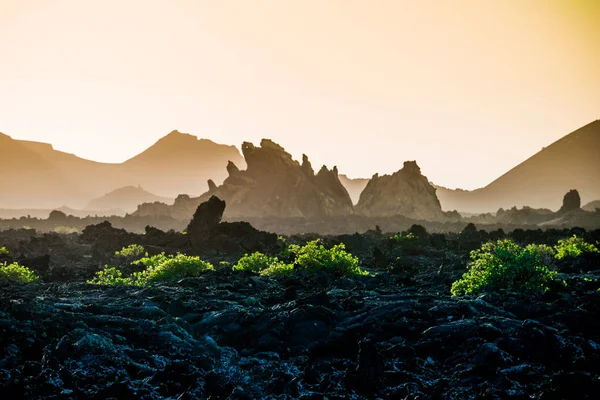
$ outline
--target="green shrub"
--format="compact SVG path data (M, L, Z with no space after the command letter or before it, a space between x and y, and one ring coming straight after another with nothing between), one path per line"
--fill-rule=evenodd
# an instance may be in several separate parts
M13 263L9 264L3 263L5 264L0 264L0 281L12 281L22 283L34 283L39 281L39 277L32 271L28 268L17 263Z
M544 264L544 259L547 255L548 246L531 245L524 248L509 240L501 240L495 243L486 243L479 249L471 252L471 261L468 266L469 268L462 278L453 284L451 290L452 295L474 294L486 291L494 291L502 289L517 292L540 293L548 290L550 284L556 281L556 273L549 270L548 266Z
M401 232L399 232L389 238L391 240L394 242L398 243L402 243L407 241L411 241L416 239L416 236L411 232L404 234Z
M359 266L359 259L346 251L344 244L339 244L327 250L320 242L320 240L314 240L301 247L297 245L290 245L290 252L295 255L294 267L298 269L313 272L327 271L339 276L349 276L368 275L368 272L361 270Z
M129 285L133 285L132 279L128 277L124 278L121 271L113 267L106 266L105 269L96 273L94 279L86 281L90 284L105 285L114 286Z
M67 235L70 234L77 233L79 232L77 228L64 226L58 226L53 229L53 230L55 233Z
M151 283L156 282L178 280L187 277L193 277L198 276L207 271L214 271L213 265L200 259L198 256L189 256L179 253L176 255L166 255L162 252L161 254L149 257L145 257L133 262L133 264L146 266L146 269L140 272L133 273L130 277L123 277L122 272L114 267L107 267L103 270L96 273L96 277L87 282L91 284L112 285L124 285L147 286Z
M557 244L554 248L556 252L555 257L560 260L566 257L577 257L584 253L598 253L599 251L595 245L588 243L582 238L573 235L572 237L564 240L559 240Z
M136 244L131 244L130 246L124 247L119 251L115 252L115 256L122 258L134 260L144 256L148 256L144 247L140 245Z
M0 247L0 255L6 256L10 256L10 251L5 247Z
M268 256L260 252L256 252L252 254L246 254L241 258L238 261L233 267L232 270L243 271L250 271L255 273L259 273L263 270L269 267L279 260L275 257Z
M189 256L179 253L176 256L161 254L150 257L145 257L134 262L134 264L147 266L146 270L133 274L134 283L140 286L145 286L151 282L178 280L187 277L196 277L208 271L214 271L214 266L210 263L203 261L197 256Z
M289 275L294 272L294 264L287 264L281 261L276 261L266 268L260 271L260 276L274 276Z

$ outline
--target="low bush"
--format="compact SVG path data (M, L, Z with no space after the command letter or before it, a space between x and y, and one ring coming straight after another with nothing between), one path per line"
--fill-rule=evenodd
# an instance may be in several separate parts
M359 266L359 259L355 256L345 250L345 246L343 243L334 246L328 250L319 240L314 240L303 246L294 245L290 245L290 252L295 255L294 266L296 269L303 270L310 272L318 272L323 271L330 272L338 276L353 276L368 275L368 272L361 270Z
M587 242L582 238L575 235L567 239L557 241L559 242L554 246L555 254L556 259L560 260L566 257L577 257L585 253L598 253L599 251L597 247L593 244Z
M252 254L246 254L241 258L238 261L232 268L233 270L242 271L248 271L258 273L268 268L279 261L276 257L271 257L259 252L256 252Z
M147 257L148 255L144 247L137 244L133 244L123 248L119 251L115 251L115 256L126 259L131 260L139 259L141 257Z
M346 251L344 244L339 244L328 249L317 239L302 246L294 244L289 245L279 253L279 257L272 257L259 252L244 256L233 266L233 270L254 272L264 276L271 276L288 275L297 270L303 270L311 273L322 272L328 272L340 276L347 276L368 275L367 271L362 271L359 266L359 259Z
M289 275L294 272L294 264L287 264L281 261L276 261L266 268L260 271L260 276L274 276Z
M150 257L145 257L134 262L134 264L147 266L146 270L133 274L134 281L137 285L144 286L153 282L178 280L187 277L196 277L208 271L214 271L214 267L211 263L203 261L197 256L189 256L179 253L176 256L161 254Z
M550 285L557 282L556 272L551 271L544 262L552 250L549 246L537 245L530 245L524 248L509 240L501 240L494 243L486 243L479 249L471 252L471 261L468 266L468 270L461 279L455 282L450 289L453 296L468 294L474 294L486 291L497 291L502 289L515 292L540 293L547 291Z
M39 281L39 277L32 271L28 268L17 263L4 264L0 264L0 281L10 281L22 283L34 283Z
M189 256L179 253L175 255L168 255L163 253L149 257L145 257L133 262L133 264L145 266L147 268L140 272L133 273L130 277L123 277L122 272L116 268L107 266L104 270L97 272L95 278L89 281L90 284L111 285L126 285L147 286L152 283L164 281L169 281L178 280L187 277L196 277L208 271L214 271L214 266L196 256Z
M402 233L403 232L398 232L389 238L392 242L399 243L404 243L404 242L416 240L417 238L412 232Z
M5 256L10 256L10 251L5 247L0 247L0 255Z
M123 277L122 272L116 268L107 266L104 270L97 272L92 280L88 280L87 283L100 285L119 286L126 285L124 286L132 285L133 283L132 279L128 277L127 278Z

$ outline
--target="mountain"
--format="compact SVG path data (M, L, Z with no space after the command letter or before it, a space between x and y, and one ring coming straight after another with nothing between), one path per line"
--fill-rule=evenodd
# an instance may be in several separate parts
M472 191L454 190L438 187L437 193L444 210L454 210L470 212L492 212L502 208L510 208L514 206L527 206L557 210L561 205L560 200L565 193L572 189L578 190L584 203L600 197L600 119L573 132L553 143L483 188Z
M439 220L443 218L442 208L436 194L436 189L431 185L426 177L421 174L421 170L415 161L406 161L403 168L391 175L384 175L380 177L376 173L370 180L361 194L359 201L355 208L357 213L372 217L377 217L401 215L410 218L421 220Z
M199 139L191 135L173 131L140 154L120 164L101 163L84 159L71 154L55 150L51 144L17 140L0 133L0 183L4 193L0 197L0 208L57 208L65 205L75 208L84 208L93 199L102 196L115 188L140 185L160 197L173 198L182 193L197 195L207 191L206 181L211 178L220 183L227 177L226 165L229 160L243 165L243 158L234 146L221 145L205 139Z
M214 196L226 202L225 216L229 218L269 217L280 218L296 217L310 219L316 219L328 216L345 216L353 213L352 202L346 190L339 180L337 168L329 169L323 166L316 175L307 157L303 155L302 164L294 160L282 147L268 139L263 139L258 147L248 142L243 143L242 150L247 166L246 170L241 170L231 161L226 168L229 175L222 185L218 186L209 180L209 191L198 198L191 198L187 196L179 196L171 208L158 204L145 204L139 207L135 215L147 215L155 212L158 216L167 213L178 218L189 219L200 204Z
M166 198L157 196L147 191L140 187L131 186L127 186L115 190L101 197L94 199L86 206L85 210L95 210L99 211L114 210L122 210L126 212L132 212L136 210L138 205L145 203L159 202L168 203L172 203L173 199Z
M84 191L59 168L24 144L0 132L0 186L2 193L0 197L0 208L7 208L41 208L59 206L66 202L73 201L84 195Z
M227 176L226 165L230 161L240 165L245 165L244 160L235 146L229 146L218 144L206 139L199 139L192 135L179 132L175 130L158 141L144 152L128 160L121 165L132 177L131 184L141 185L151 192L174 198L180 194L200 195L208 189L206 182L210 179L221 184Z
M357 204L359 200L360 195L370 180L367 178L350 178L343 174L339 174L339 179L342 184L346 189L351 198L353 204Z

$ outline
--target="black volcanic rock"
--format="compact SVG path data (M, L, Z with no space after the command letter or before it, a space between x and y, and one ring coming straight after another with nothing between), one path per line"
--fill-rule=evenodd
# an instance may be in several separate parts
M571 190L566 193L563 199L563 204L558 213L564 213L575 210L579 210L581 207L581 199L578 190Z
M239 170L234 163L230 162L227 167L229 176L220 187L210 185L210 190L199 198L188 201L176 200L173 209L173 215L180 219L190 214L190 208L208 199L213 195L228 202L225 216L229 218L270 217L282 218L293 217L301 217L311 219L324 217L349 215L353 213L352 203L347 192L339 180L337 168L330 170L323 166L316 176L307 157L303 156L302 164L292 159L291 155L282 147L268 139L263 139L259 148L248 142L243 143L242 150L247 166L247 170Z
M187 228L187 231L191 236L203 233L216 227L220 222L222 218L226 203L215 196L211 196L209 200L199 205L190 223Z
M371 179L361 194L356 209L357 213L369 216L384 216L403 215L410 218L425 220L438 220L444 218L440 203L436 195L436 190L422 174L419 167L415 161L405 161L404 168L391 175L386 175L379 177L377 173Z

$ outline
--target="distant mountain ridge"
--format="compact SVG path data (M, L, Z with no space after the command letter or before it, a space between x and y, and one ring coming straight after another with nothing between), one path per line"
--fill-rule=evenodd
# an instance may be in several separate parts
M235 146L218 144L206 139L198 139L194 136L176 131L172 131L142 153L120 164L101 163L81 158L74 155L56 150L50 144L37 142L16 140L5 134L0 134L0 184L4 189L0 201L0 208L57 208L65 205L75 208L83 208L92 199L102 196L111 191L126 186L142 186L159 197L174 198L181 193L202 194L207 190L207 180L211 178L220 183L227 177L226 166L229 160L244 166L244 160Z
M483 188L472 191L454 190L438 187L437 193L444 210L453 210L473 212L491 212L503 208L527 206L557 210L561 205L560 200L565 193L572 189L577 189L584 203L600 198L600 120L596 120L561 138L501 176Z
M87 210L94 210L103 212L109 210L119 209L125 212L134 212L140 204L145 203L161 202L166 203L172 203L175 199L157 196L147 191L140 187L131 186L127 186L115 190L91 201L88 204L85 208Z

